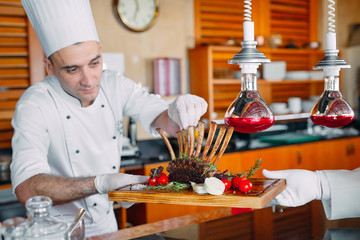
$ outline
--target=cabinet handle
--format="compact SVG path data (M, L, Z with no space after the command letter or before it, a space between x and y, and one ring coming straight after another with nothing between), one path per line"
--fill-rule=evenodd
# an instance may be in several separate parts
M301 152L297 152L298 160L297 158L297 163L300 164L302 163L302 156Z

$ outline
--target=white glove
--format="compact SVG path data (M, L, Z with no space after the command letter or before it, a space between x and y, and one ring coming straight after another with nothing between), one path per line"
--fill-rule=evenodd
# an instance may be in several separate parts
M208 105L204 99L194 95L188 94L177 97L169 106L168 115L171 119L179 125L180 129L186 129L190 126L197 126L198 122L200 118L207 110Z
M95 185L96 188L98 192L104 194L109 192L107 191L112 191L126 186L132 184L136 184L143 183L147 182L149 177L147 176L136 175L120 173L116 173L112 174L105 174L96 176L94 181Z
M327 177L324 171L316 171L314 172L306 170L297 170L297 169L277 171L269 171L264 169L262 173L266 178L281 179L286 179L286 189L277 196L275 197L274 202L279 205L283 206L292 207L300 206L305 204L315 199L320 200L330 200L330 187L328 182Z

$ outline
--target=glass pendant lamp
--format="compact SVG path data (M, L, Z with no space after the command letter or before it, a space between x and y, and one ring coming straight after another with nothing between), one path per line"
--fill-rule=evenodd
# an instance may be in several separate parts
M325 74L325 82L324 91L321 96L312 108L310 118L315 124L332 128L337 128L345 126L352 122L354 118L354 113L351 107L343 97L339 90L339 76L341 68L351 68L343 59L341 59L338 55L339 50L336 49L336 37L334 21L335 3L333 0L328 0L329 3L328 8L328 32L326 38L326 45L325 56L314 68L315 70L322 69Z
M254 39L254 22L251 21L251 1L244 1L245 6L243 27L244 35L244 40L241 44L243 49L227 62L230 64L238 64L241 69L241 90L236 99L229 106L225 114L225 124L229 126L233 126L235 131L246 133L253 133L265 130L273 125L275 120L274 116L270 108L262 98L257 90L257 70L260 64L271 62L264 55L256 49L257 42Z

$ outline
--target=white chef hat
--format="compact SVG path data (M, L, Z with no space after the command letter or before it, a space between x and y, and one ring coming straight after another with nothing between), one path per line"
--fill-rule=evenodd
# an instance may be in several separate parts
M79 42L90 41L99 41L94 20L92 14L91 8L89 0L21 0L22 4L33 27L45 53L46 57L50 56L55 52L63 48Z

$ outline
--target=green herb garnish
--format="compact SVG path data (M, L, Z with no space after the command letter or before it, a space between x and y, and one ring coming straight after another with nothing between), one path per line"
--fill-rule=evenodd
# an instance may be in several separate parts
M191 186L189 184L185 183L173 182L171 182L165 185L148 186L142 189L149 190L165 190L178 191L187 189Z
M259 159L255 162L254 166L252 166L250 170L248 170L247 177L248 179L251 175L252 176L256 173L254 172L261 168L261 159Z

